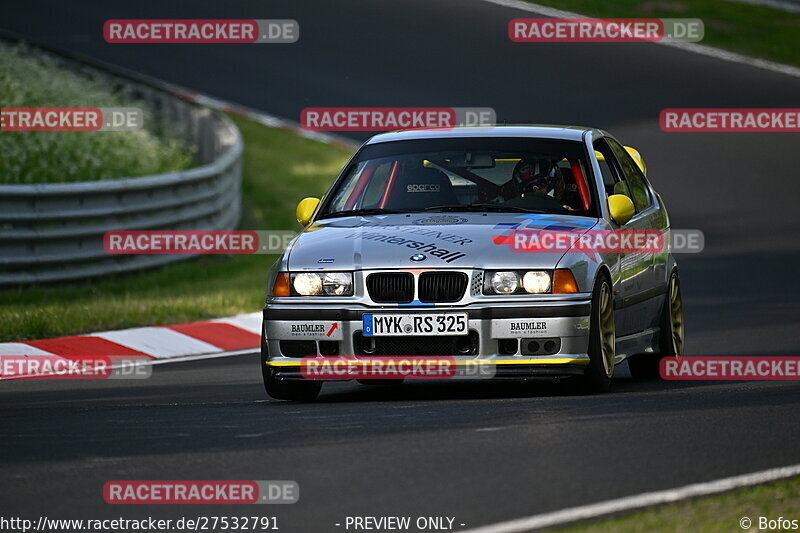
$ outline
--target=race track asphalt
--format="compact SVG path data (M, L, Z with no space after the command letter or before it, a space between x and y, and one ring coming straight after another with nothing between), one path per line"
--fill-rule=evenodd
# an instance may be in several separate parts
M326 385L318 404L291 404L265 398L256 355L159 366L150 380L113 382L9 382L0 387L1 514L71 518L246 514L252 509L185 506L109 507L102 499L102 484L109 479L294 479L300 483L301 499L296 505L258 507L256 513L277 515L282 531L336 531L347 515L446 515L470 526L783 465L800 463L800 392L793 382L636 382L622 375L608 395L583 397L549 384L439 383L370 388L351 384ZM652 44L519 44L508 41L505 28L509 18L533 15L475 0L216 2L92 1L79 4L32 1L4 3L0 28L293 120L305 106L490 106L501 122L578 124L602 127L640 150L648 163L648 175L667 203L674 228L702 228L707 239L704 253L679 257L687 321L687 352L692 355L798 355L800 342L798 206L797 134L664 134L658 127L659 110L669 107L800 107L800 78ZM292 45L112 45L102 41L102 21L114 18L293 18L300 22L301 39Z

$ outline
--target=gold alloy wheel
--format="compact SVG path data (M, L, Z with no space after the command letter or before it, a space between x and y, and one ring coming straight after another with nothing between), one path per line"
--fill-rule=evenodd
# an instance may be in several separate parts
M678 356L683 355L684 335L684 325L682 299L677 275L673 275L670 280L669 291L669 315L671 334L673 353Z
M605 372L608 377L612 376L614 370L615 348L615 331L613 301L610 288L607 282L601 285L598 301L598 322L603 364Z

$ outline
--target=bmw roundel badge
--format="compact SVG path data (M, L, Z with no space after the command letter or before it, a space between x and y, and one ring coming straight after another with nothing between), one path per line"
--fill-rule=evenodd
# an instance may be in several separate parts
M410 257L410 259L411 261L418 262L422 261L426 259L426 255L422 254L416 254Z

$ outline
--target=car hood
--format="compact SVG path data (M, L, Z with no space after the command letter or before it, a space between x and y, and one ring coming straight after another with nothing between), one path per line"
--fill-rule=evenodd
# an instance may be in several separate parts
M564 253L522 253L513 250L510 234L518 229L539 229L585 231L597 224L596 218L544 214L472 213L421 213L347 217L323 219L310 225L294 242L288 252L288 265L291 270L328 269L347 270L408 268L554 268Z

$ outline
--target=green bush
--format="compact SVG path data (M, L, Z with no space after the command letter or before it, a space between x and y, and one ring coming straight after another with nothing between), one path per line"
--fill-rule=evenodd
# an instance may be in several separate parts
M184 147L177 140L161 138L146 128L150 117L143 105L122 99L102 82L82 77L60 67L52 60L23 45L12 46L0 44L0 107L141 107L145 113L145 129L133 131L107 132L0 132L0 184L25 184L49 182L69 182L125 178L187 169L192 163L192 150Z

